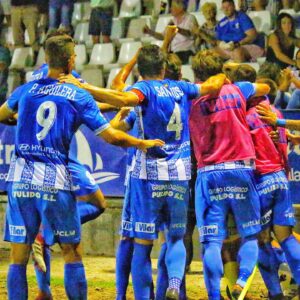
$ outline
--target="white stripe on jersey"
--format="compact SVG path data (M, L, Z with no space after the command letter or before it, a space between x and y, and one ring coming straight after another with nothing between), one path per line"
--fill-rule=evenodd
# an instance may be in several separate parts
M146 162L146 153L142 152L141 151L140 160L140 168L141 166L140 174L141 178L147 179L147 175Z
M66 176L66 169L64 165L56 165L56 170L55 187L58 189L64 189Z
M46 167L44 163L38 162L34 162L34 171L32 179L32 184L36 184L38 185L39 183L44 181L45 173L45 171Z
M164 159L158 159L157 162L157 168L158 180L169 180L168 164L166 160Z
M187 180L187 176L184 163L182 159L178 159L175 164L176 164L178 176L179 181L180 180Z
M18 158L15 162L15 167L13 177L14 180L12 181L20 181L23 173L24 167L25 169L25 163L26 165L25 159L21 158ZM9 177L11 177L10 175Z

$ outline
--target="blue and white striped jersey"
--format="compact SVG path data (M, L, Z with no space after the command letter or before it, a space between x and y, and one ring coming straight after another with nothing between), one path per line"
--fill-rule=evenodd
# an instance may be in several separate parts
M71 84L58 84L58 81L50 78L30 82L16 89L7 101L8 108L14 112L18 112L18 118L15 153L10 168L7 181L11 181L41 185L45 187L67 190L71 190L71 179L67 168L70 143L74 134L82 123L98 134L110 126L99 110L94 100L90 94L83 90Z
M154 180L189 180L191 175L190 154L190 139L188 123L188 119L189 107L188 100L199 96L199 85L181 81L166 80L153 80L141 81L133 85L130 90L138 95L141 104L134 109L137 116L138 138L151 139L157 138L164 141L165 145L161 148L157 147L148 149L147 153L143 153L141 150L137 149L132 162L132 171L131 176L136 178Z

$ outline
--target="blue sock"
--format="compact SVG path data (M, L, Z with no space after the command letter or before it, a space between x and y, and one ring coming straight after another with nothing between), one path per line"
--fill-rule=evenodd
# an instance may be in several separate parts
M74 263L66 263L64 267L64 281L65 289L69 300L86 300L87 298L87 283L85 275L85 271L82 262L78 262Z
M179 299L182 300L187 300L186 291L186 275L184 274L181 284L180 289Z
M168 276L169 280L173 278L177 278L181 281L183 277L185 269L186 255L186 250L183 241L183 239L178 239L170 237L167 242L167 249L166 256L165 260L168 272Z
M300 245L293 235L291 235L279 244L281 245L281 246L284 251L287 261L293 275L293 277L295 281L299 286L300 284Z
M276 262L277 265L280 266L280 264L285 263L287 263L286 257L283 250L281 248L273 247L272 247Z
M26 265L16 264L11 264L9 267L7 278L7 282L8 298L10 300L27 300L28 298L28 287L26 273Z
M116 284L117 292L116 299L119 300L125 300L126 298L126 292L129 280L129 276L131 271L131 264L133 252L133 246L134 248L133 240L129 239L123 239L125 240L120 240L116 255Z
M152 248L152 245L145 245L134 243L134 250L131 267L132 279L134 290L135 300L149 300L150 296L150 292L152 281L152 275L151 260L150 256Z
M99 216L104 212L104 208L100 208L88 202L80 201L77 202L77 207L79 214L81 222L81 224L83 224L87 222L95 219Z
M270 242L265 244L259 247L258 263L259 269L265 284L271 296L275 296L282 293L279 276L278 275L278 266L274 251Z
M168 287L168 273L167 268L165 263L165 259L167 248L167 244L166 242L161 245L161 247L157 265L157 273L156 292L156 300L164 300L165 298L166 291Z
M239 276L237 282L241 287L245 286L248 279L252 273L255 266L257 262L258 256L258 247L257 238L254 236L250 236L245 238L244 238L240 247L238 255L238 261L240 265L239 274Z
M204 278L209 300L219 300L221 296L220 288L220 284L221 278L223 274L223 265L221 255L222 241L211 241L203 243L204 252L203 250L203 258Z
M49 246L45 245L44 248L44 259L46 266L46 272L41 271L36 265L34 265L36 276L38 286L39 290L46 294L51 295L50 284L50 269L51 251Z

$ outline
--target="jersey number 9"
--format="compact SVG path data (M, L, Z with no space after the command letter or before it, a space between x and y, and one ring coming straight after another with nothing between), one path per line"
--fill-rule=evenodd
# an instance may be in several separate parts
M46 101L40 105L37 111L36 117L37 123L43 128L40 132L36 134L37 139L40 141L44 139L53 125L55 121L57 114L57 108L55 103L51 101Z

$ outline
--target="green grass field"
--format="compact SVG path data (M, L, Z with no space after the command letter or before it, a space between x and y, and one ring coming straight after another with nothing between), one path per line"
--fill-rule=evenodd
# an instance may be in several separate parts
M115 258L108 257L86 256L84 261L88 283L88 300L113 300L115 297ZM204 284L202 269L202 264L199 262L193 262L190 272L187 277L187 287L188 299L194 300L207 299ZM51 283L54 299L62 300L67 299L65 295L63 281L63 262L58 253L54 253L52 257L51 271L52 271ZM2 300L7 299L6 282L6 276L9 262L8 251L0 250L0 299ZM31 261L28 267L29 299L34 300L37 293L37 289L33 266ZM255 297L255 299L261 299L261 295L266 293L264 285L259 274L257 274L251 287L250 291ZM128 292L128 300L134 299L132 289L132 285L130 284ZM157 271L156 266L157 260L153 260L153 267L154 279L155 281ZM225 289L225 282L222 280L222 288Z

